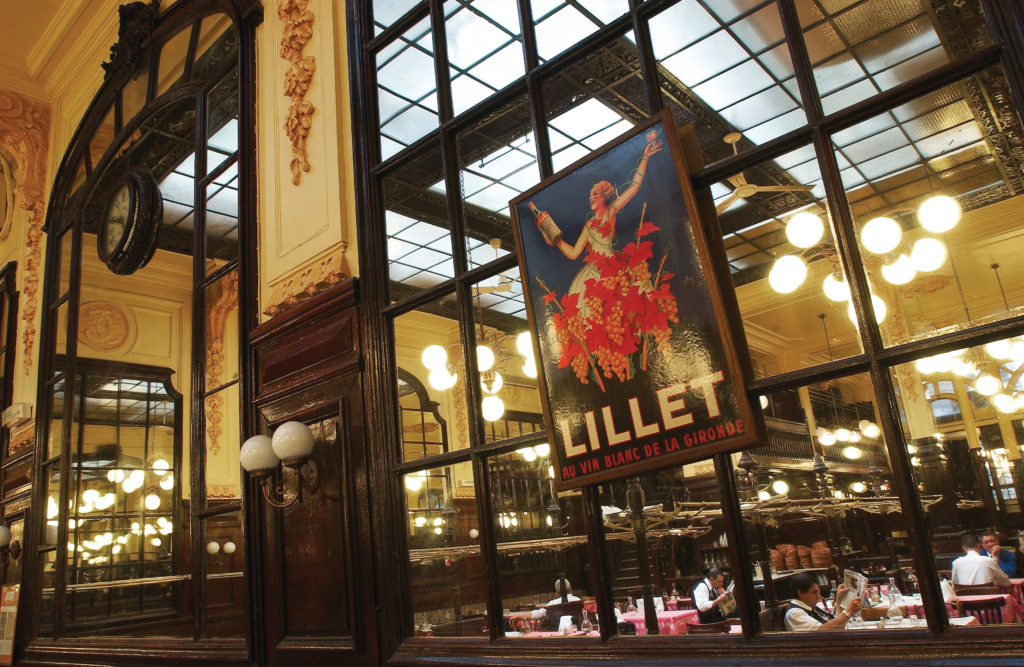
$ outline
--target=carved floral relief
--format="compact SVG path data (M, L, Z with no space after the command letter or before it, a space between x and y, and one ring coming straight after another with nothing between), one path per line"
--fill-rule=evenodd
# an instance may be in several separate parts
M316 62L314 56L303 56L302 52L312 36L313 13L308 10L309 0L278 0L278 15L284 25L279 56L292 64L285 76L284 94L291 102L284 125L285 131L291 145L292 158L290 164L293 184L299 185L302 173L311 170L306 151L306 146L315 106L305 98L316 70Z

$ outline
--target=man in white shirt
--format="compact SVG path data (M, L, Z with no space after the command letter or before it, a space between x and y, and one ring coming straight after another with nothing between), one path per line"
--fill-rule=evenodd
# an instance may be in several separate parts
M822 601L819 584L812 577L805 573L798 573L791 578L797 597L791 600L784 612L784 624L787 630L800 632L804 631L835 630L844 629L849 618L861 608L861 598L855 598L847 604L846 608L839 610L834 618L823 608L818 606ZM840 586L836 592L836 600L842 600L849 588Z
M1011 583L1009 578L1000 568L997 561L993 558L980 554L980 544L978 538L972 534L965 534L962 540L962 547L965 554L952 562L951 578L953 585L972 585L997 584L1003 587L1009 587Z
M721 603L726 599L727 593L722 587L724 580L724 574L716 568L711 568L707 573L707 577L693 586L691 593L694 604L698 611L699 620L701 624L723 621L725 617L720 608Z

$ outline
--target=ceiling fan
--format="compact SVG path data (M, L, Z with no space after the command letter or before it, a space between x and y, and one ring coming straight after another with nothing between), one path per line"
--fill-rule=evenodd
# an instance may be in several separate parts
M720 215L738 200L747 198L752 195L764 192L806 192L812 190L814 186L804 185L758 185L748 183L742 172L725 179L734 187L733 192L716 206L716 213ZM732 146L733 154L736 155L738 151L736 144L743 136L738 132L733 132L723 136L723 141Z

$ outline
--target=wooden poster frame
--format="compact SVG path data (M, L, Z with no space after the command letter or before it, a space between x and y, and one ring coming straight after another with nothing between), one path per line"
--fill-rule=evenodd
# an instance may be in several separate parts
M666 109L510 201L516 248L533 345L546 430L556 460L555 481L560 491L708 458L714 454L751 448L765 442L763 421L756 416L745 390L746 382L735 341L743 340L728 317L671 111ZM625 314L618 322L631 322L624 337L618 333L607 305L618 301ZM591 215L582 226L578 222L589 183ZM596 179L612 173L622 187ZM567 288L567 276L577 272ZM568 229L564 239L559 224Z

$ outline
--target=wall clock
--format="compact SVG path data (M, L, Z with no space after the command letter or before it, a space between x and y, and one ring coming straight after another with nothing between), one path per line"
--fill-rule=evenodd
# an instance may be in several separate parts
M162 220L162 198L157 181L149 170L142 168L132 168L114 183L104 208L97 236L98 257L116 274L125 275L130 274L146 265L155 252L160 224Z

